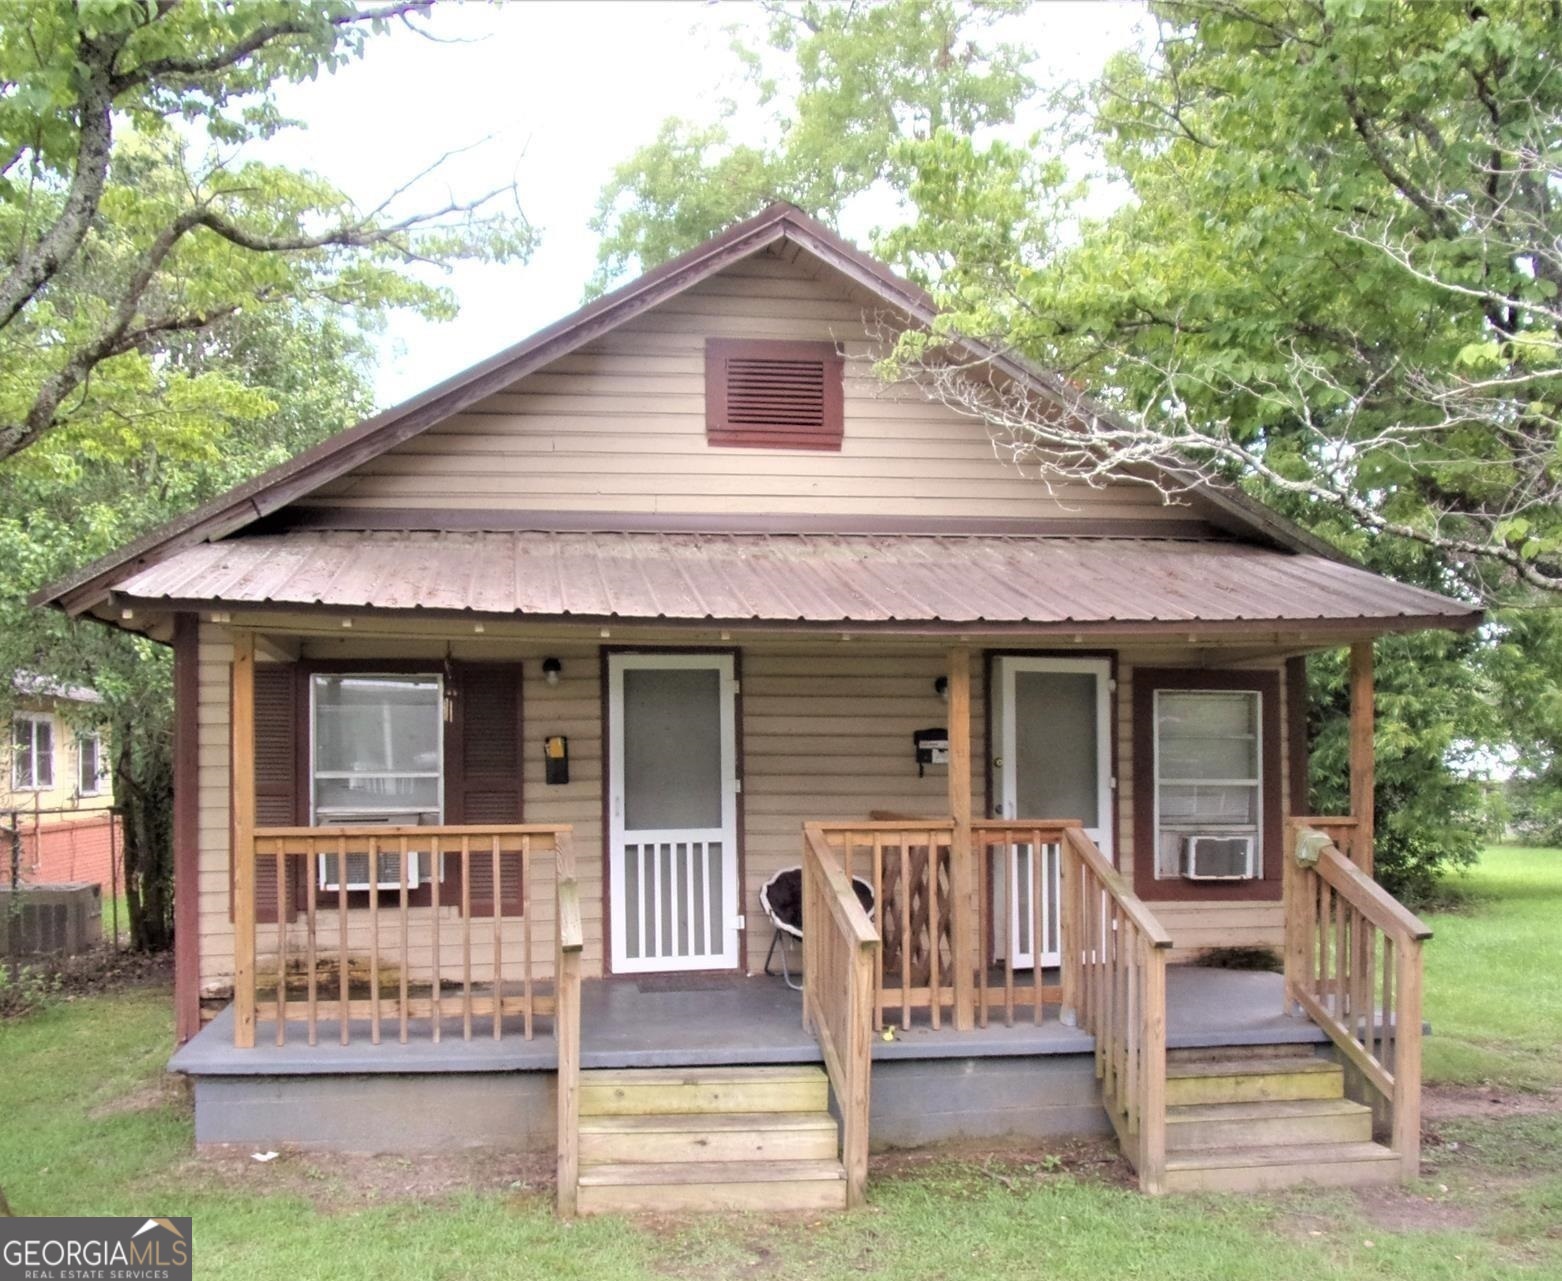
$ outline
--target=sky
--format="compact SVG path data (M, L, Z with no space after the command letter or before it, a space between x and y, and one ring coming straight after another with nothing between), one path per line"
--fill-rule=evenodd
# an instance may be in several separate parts
M279 89L283 112L304 123L265 144L263 158L320 173L364 207L371 207L448 152L458 153L406 197L406 207L428 208L514 183L519 209L539 234L537 249L525 264L462 264L441 277L458 297L460 316L443 324L405 315L394 317L380 343L375 392L381 406L395 404L576 309L595 263L596 238L587 226L598 197L616 165L653 137L666 116L709 119L732 74L725 30L735 23L755 25L763 18L756 6L729 0L621 0L467 3L444 0L423 27L434 39L398 28L368 41L364 57L319 80ZM1105 0L1054 0L1036 5L1007 32L1038 52L1034 73L1041 82L1092 74L1112 52L1132 42L1143 13L1137 4ZM874 217L869 204L842 228L848 236L865 237Z

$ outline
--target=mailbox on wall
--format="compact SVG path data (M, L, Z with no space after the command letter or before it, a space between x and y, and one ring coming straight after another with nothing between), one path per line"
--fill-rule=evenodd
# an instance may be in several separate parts
M946 728L937 727L914 731L913 736L915 760L918 766L919 777L921 777L927 765L940 764L947 765L949 757L948 732Z
M568 741L566 736L554 735L545 739L545 782L550 785L569 783L569 768Z

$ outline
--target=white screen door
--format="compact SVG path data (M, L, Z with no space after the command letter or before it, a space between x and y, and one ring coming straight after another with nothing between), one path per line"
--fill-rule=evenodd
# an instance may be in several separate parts
M997 817L1024 820L1076 819L1109 860L1114 858L1111 815L1112 797L1110 713L1110 663L1108 659L1010 656L996 659L994 693ZM1034 965L1039 947L1041 965L1056 965L1060 958L1058 913L1060 852L1055 845L1025 845L1018 849L1010 872L1008 936L994 939L996 954L1012 956L1016 966ZM995 923L1003 901L1000 887L995 886ZM1031 906L1039 894L1039 913Z
M613 971L634 972L735 968L738 962L738 890L736 826L735 686L733 656L701 654L615 654L609 656L610 899Z

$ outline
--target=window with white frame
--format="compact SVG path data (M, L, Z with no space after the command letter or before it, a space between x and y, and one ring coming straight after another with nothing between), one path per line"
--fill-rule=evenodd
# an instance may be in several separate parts
M439 675L316 674L311 681L311 815L314 825L371 825L408 826L438 824L443 816L443 687ZM372 887L400 887L399 848L379 854ZM347 889L371 889L368 851L347 856ZM337 887L336 855L321 858L320 885ZM408 879L414 885L421 883L423 855L414 850L409 858Z
M1162 690L1155 691L1155 871L1157 877L1220 880L1252 879L1262 876L1262 708L1259 690Z
M16 791L51 789L54 784L54 733L53 718L46 713L19 713L13 717L12 789Z
M79 733L76 740L77 762L77 791L80 796L98 796L101 792L104 773L101 736L94 732Z

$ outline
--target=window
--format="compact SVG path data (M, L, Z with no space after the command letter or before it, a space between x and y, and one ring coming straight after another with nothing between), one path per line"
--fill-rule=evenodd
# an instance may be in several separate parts
M1132 865L1134 893L1147 900L1274 902L1280 898L1284 831L1284 773L1280 674L1279 669L1228 670L1130 667L1133 715L1129 748L1132 764Z
M795 449L840 450L843 436L843 362L832 343L708 339L706 346L707 441L712 445Z
M411 826L441 823L443 812L443 691L440 677L432 675L314 675L311 685L312 762L311 813L314 824ZM400 886L399 850L380 854L373 884L380 887ZM348 889L370 889L368 854L347 856ZM321 859L321 886L337 887L336 857L328 854ZM409 859L409 882L419 884L422 853Z
M103 770L101 737L96 733L80 733L76 739L78 775L77 790L81 797L100 795Z
M53 718L46 714L18 714L13 720L12 789L17 791L28 790L48 790L54 786Z
M1262 816L1262 707L1258 690L1161 690L1155 691L1155 878L1250 879L1260 875Z

